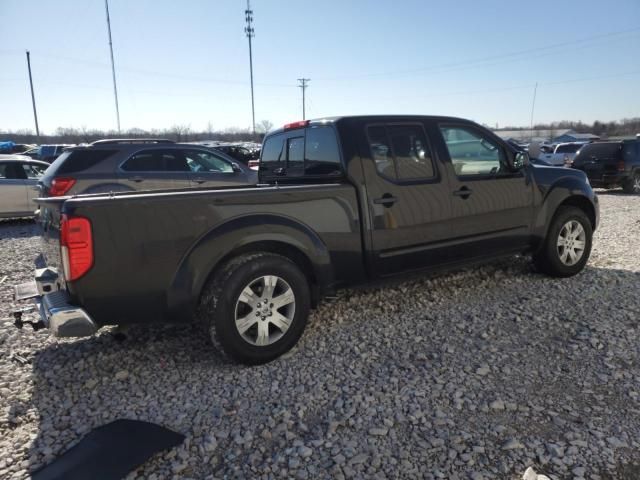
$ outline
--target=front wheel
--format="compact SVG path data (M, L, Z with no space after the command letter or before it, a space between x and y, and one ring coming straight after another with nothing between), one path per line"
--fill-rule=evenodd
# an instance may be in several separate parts
M214 344L218 344L233 359L246 364L260 364L268 362L290 350L302 335L307 322L310 306L310 294L307 279L298 267L285 257L264 252L238 256L230 261L216 274L203 291L198 313L199 319L207 328Z
M583 210L575 207L566 206L559 208L551 223L546 237L540 251L535 254L533 259L538 270L549 275L557 277L568 277L579 273L587 263L591 250L593 232L591 222Z
M623 189L625 193L634 194L640 194L640 171L635 171L630 178L625 181L623 185Z

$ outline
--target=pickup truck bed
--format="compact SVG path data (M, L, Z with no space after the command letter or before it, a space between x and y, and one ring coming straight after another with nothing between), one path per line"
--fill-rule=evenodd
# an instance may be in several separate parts
M529 165L527 155L514 149L487 130L469 121L447 117L393 116L335 117L292 124L266 136L262 151L259 186L245 188L118 193L40 199L40 221L43 225L47 266L53 275L37 277L44 324L61 336L91 333L102 325L198 319L207 326L212 337L231 357L246 363L259 363L271 360L291 348L303 332L309 309L339 288L400 277L410 273L476 262L514 253L531 253L539 270L555 276L573 276L585 266L591 247L591 236L598 223L598 201L581 171ZM54 311L47 307L46 296L57 291Z

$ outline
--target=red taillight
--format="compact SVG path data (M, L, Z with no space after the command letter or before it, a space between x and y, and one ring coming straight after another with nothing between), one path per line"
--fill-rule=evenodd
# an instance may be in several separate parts
M77 280L89 271L93 264L93 246L91 225L89 220L83 217L75 217L62 215L60 231L60 241L62 252L64 272L67 281Z
M258 169L259 167L259 160L249 160L248 163L248 167L251 169Z
M52 180L51 185L49 191L49 196L64 196L73 186L76 182L75 178L65 177L57 177Z
M301 120L303 121L299 121L287 124L284 125L284 130L288 130L293 129L305 127L309 124L309 120Z
M625 171L625 164L624 160L620 160L617 164L617 170L623 172L621 171Z

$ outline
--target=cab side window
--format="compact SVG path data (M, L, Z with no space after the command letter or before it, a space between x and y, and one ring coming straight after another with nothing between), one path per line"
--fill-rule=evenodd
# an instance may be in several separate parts
M388 125L373 125L368 127L367 131L371 155L377 170L382 176L398 181L411 181L432 179L436 176L436 172L430 148L422 125L416 124L390 124Z
M304 176L333 176L341 174L341 158L335 133L332 127L321 125L285 132L268 137L263 146L260 164L260 170L263 176L284 176L289 177Z
M440 130L448 150L455 173L458 177L495 175L499 173L508 171L505 153L501 146L494 140L468 127L448 126L441 126Z

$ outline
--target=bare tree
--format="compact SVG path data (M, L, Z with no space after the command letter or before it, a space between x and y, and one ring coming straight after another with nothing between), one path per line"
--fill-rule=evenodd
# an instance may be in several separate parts
M273 127L274 126L273 122L272 122L268 120L263 120L258 123L256 127L256 131L259 133L265 134L269 132Z

